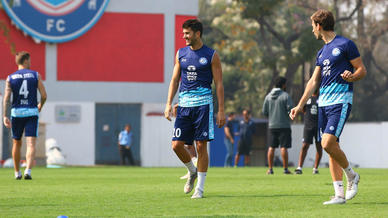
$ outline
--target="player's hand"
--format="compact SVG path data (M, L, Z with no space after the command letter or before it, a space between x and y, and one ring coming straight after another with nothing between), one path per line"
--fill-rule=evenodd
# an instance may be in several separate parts
M8 128L11 128L11 123L8 117L3 117L3 121L4 125Z
M218 127L219 128L220 128L225 125L226 120L225 115L225 113L224 112L220 112L220 110L217 114L217 118L216 123Z
M40 102L37 107L38 107L38 111L41 112L42 107Z
M234 144L234 139L232 139L230 140L231 144Z
M292 108L289 114L289 117L292 119L290 120L294 120L294 119L298 113L302 112L303 109L298 106L297 106L293 108Z
M177 112L178 104L175 104L173 107L172 112L172 116L175 117L177 116Z
M354 80L352 72L351 72L347 70L345 70L341 75L341 76L345 81L349 82L353 82Z
M167 120L171 121L171 115L170 117L172 109L171 105L167 104L166 103L165 112L164 110L164 115Z

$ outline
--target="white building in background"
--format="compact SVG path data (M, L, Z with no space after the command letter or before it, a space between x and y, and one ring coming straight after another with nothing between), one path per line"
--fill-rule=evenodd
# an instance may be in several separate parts
M48 93L48 100L41 113L39 121L46 124L46 138L55 138L62 149L69 165L89 165L111 163L118 163L117 135L126 123L131 123L136 141L133 150L136 160L144 166L162 165L167 166L176 166L179 162L171 148L171 133L172 125L161 116L164 110L169 82L172 74L176 49L185 45L180 33L183 21L198 16L198 0L111 0L99 21L85 34L78 38L68 42L56 44L44 43L36 44L32 39L10 24L10 20L4 11L0 11L0 19L6 20L11 31L10 36L18 51L23 50L30 51L32 58L32 68L41 74ZM4 91L4 83L6 76L16 70L9 44L0 35L0 57L2 64L0 88ZM0 134L3 138L3 146L0 150L0 159L10 155L9 131L3 129Z

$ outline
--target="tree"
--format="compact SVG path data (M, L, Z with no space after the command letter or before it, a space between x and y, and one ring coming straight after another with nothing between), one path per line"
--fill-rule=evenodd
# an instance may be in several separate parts
M388 112L381 112L379 103L383 99L387 100L388 75L384 70L386 61L382 61L379 54L386 52L387 31L388 11L386 2L375 0L371 1L353 0L333 0L332 2L307 0L236 0L232 1L224 0L215 0L209 1L201 0L200 17L205 23L204 41L215 47L221 57L223 63L226 107L228 111L238 111L245 107L252 108L255 116L260 116L261 102L272 87L274 79L279 75L285 76L288 80L289 91L296 102L304 90L305 76L312 72L317 51L323 46L323 42L315 39L311 32L311 26L310 15L319 8L326 8L332 11L336 18L336 32L355 41L358 46L365 64L369 73L367 78L355 84L355 96L352 120L369 120L388 119ZM373 105L377 113L367 113L368 106ZM380 9L380 18L375 17L377 9Z

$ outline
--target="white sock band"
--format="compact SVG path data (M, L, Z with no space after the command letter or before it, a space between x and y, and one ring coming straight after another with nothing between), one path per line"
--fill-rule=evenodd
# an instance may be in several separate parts
M196 190L199 190L203 192L204 190L204 186L207 172L198 172L198 179L196 187Z
M190 174L194 174L196 171L196 167L194 165L192 161L187 162L189 163L184 163L190 173Z
M333 184L335 192L335 196L344 198L344 192L343 181L334 181Z
M350 167L350 164L347 168L343 169L346 175L347 179L353 179L355 175L355 174L354 170Z

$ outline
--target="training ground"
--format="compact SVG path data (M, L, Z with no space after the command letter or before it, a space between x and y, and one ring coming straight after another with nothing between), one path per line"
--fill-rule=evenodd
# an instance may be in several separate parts
M343 205L335 205L323 206L322 202L328 200L333 193L333 188L328 168L322 168L319 175L312 175L312 168L304 168L304 175L282 175L282 168L274 168L275 175L265 175L266 169L249 167L245 168L209 168L205 186L205 199L190 199L191 195L183 193L184 180L178 178L187 172L182 168L149 168L101 166L99 167L69 167L58 169L34 168L32 172L33 181L24 180L18 181L13 178L13 169L0 168L0 217L57 217L62 214L71 217L156 217L160 216L175 217L223 216L228 217L246 216L257 217L388 217L388 169L356 169L360 174L359 194L352 200Z

